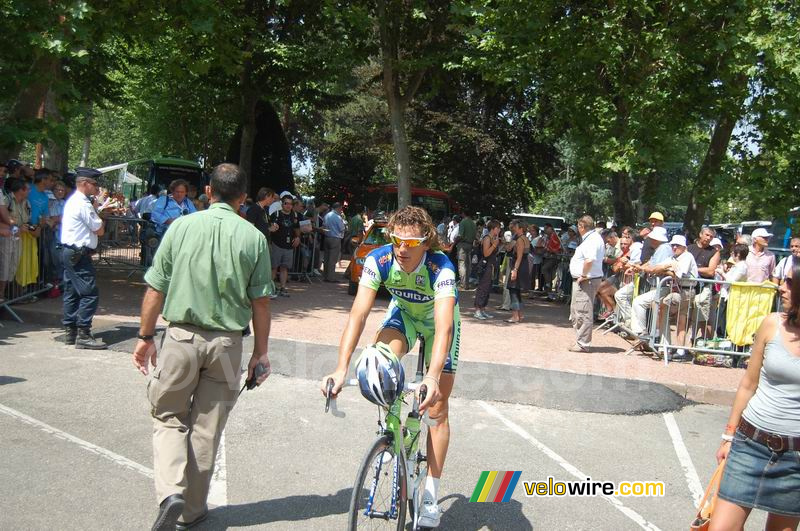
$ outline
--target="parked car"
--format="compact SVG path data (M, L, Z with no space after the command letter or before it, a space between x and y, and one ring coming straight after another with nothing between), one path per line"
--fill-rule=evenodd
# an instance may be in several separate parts
M349 279L348 292L351 296L356 294L364 263L367 256L370 252L377 248L388 244L389 240L384 231L387 224L385 219L374 220L363 239L353 252L352 258L349 269ZM358 243L355 240L354 244Z

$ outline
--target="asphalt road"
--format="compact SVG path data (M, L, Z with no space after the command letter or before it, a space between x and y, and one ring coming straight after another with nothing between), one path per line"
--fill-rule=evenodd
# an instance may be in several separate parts
M506 367L465 369L451 403L452 438L441 494L442 529L685 529L694 514L693 496L703 489L715 466L714 453L728 413L727 408L676 402L656 410L652 405L672 398L653 385L639 390L624 382L600 381L579 374L580 384L561 375L524 375ZM115 350L101 352L79 351L55 343L56 332L8 323L0 334L0 529L149 529L156 513L152 474L151 424L145 390L146 380L133 369L122 332ZM358 465L375 433L376 410L351 388L338 401L347 418L325 416L315 374L326 369L332 354L320 346L275 342L272 361L280 371L259 389L245 393L233 411L226 431L221 465L212 486L212 497L219 505L200 529L344 529L350 491ZM546 481L549 476L562 481L598 480L618 482L628 480L664 481L666 494L663 498L601 497L526 497L522 481ZM468 503L482 470L522 470L522 478L509 503ZM621 415L597 411L618 392L630 407L607 406ZM747 529L763 529L764 515L754 514ZM525 378L533 378L526 398ZM590 412L578 406L595 403ZM560 391L558 400L547 399Z

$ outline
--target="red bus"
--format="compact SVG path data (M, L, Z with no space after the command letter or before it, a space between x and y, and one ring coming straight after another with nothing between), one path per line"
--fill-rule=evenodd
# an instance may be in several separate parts
M439 223L445 216L449 216L460 211L458 204L445 192L430 189L411 187L411 205L424 208L431 216L434 222ZM398 186L394 184L388 184L369 188L367 206L374 211L388 213L397 210L398 200Z

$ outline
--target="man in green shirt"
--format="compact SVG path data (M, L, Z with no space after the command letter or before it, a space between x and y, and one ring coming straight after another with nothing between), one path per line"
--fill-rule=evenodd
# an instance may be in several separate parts
M264 371L256 382L261 384L269 374L268 339L270 324L269 296L273 293L270 258L265 238L256 228L236 213L246 198L246 178L243 171L233 164L221 164L214 169L206 193L213 201L208 210L177 218L165 233L151 267L144 276L148 286L143 302L139 338L133 356L134 365L146 376L152 363L153 373L147 388L153 421L154 474L159 513L152 529L183 529L203 520L208 514L207 497L219 441L229 413L237 399L242 359L242 333L252 317L255 347L248 364L247 379L251 378L257 366ZM157 318L163 305L163 319L170 321L158 354L153 339Z
M459 224L458 232L456 240L457 255L460 289L465 290L469 288L469 280L471 272L471 261L473 246L476 236L476 224L472 219L469 211L464 210L462 219Z

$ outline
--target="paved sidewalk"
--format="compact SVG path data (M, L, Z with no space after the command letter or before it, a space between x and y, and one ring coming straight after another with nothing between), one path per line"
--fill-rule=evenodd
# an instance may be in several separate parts
M725 405L731 404L743 370L699 366L683 363L672 363L665 367L663 362L639 354L623 355L629 345L615 334L595 334L591 353L572 353L567 350L574 341L574 334L568 319L568 305L527 299L524 323L511 325L503 321L511 314L507 312L489 310L495 317L485 322L472 318L473 290L460 294L462 317L462 338L460 362L464 364L473 361L646 381L664 384L683 396L695 401ZM315 282L311 284L293 282L289 284L290 298L278 298L271 302L273 316L271 337L327 345L337 345L354 297L347 294L347 283L337 284ZM99 283L101 295L97 321L98 326L138 321L139 309L145 286L139 274L127 279L124 273L100 272ZM15 310L27 321L57 327L60 319L61 299L44 299L32 304L15 306ZM389 302L388 297L379 297L367 323L361 345L368 343L379 326ZM500 301L499 295L493 293L489 308L493 309Z

